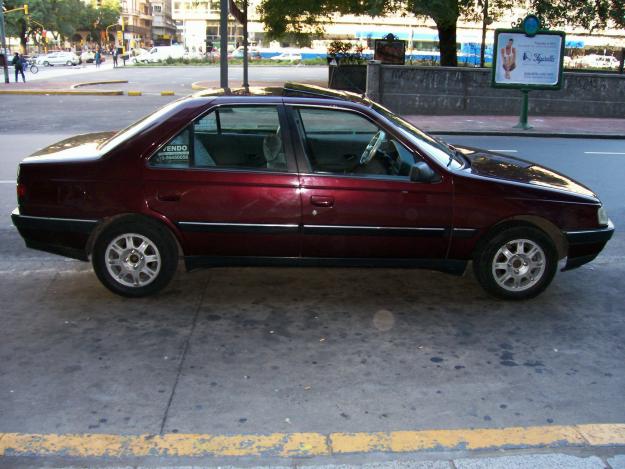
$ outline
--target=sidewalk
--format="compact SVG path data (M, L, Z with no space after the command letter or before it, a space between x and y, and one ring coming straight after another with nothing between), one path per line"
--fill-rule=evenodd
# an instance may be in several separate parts
M534 127L528 131L513 128L518 122L518 116L485 115L481 116L454 115L450 116L434 115L409 115L404 117L422 130L436 134L528 136L543 137L567 137L625 139L625 118L601 118L542 116L529 116L529 124ZM110 80L96 81L96 75L85 76L82 82L76 75L84 72L68 70L63 76L42 80L30 81L26 83L0 83L0 94L38 94L101 95L139 95L162 94L164 85L138 80L132 76L126 76L127 80ZM219 86L218 80L208 80L196 81L190 80L171 89L169 93L181 96L206 88L215 88ZM255 81L251 86L278 86L278 82L262 81ZM105 74L102 78L116 78ZM314 81L310 84L324 85Z
M410 115L404 117L422 130L436 134L445 134L506 135L546 137L544 136L563 137L625 138L625 119L546 116L529 116L528 123L534 127L529 130L522 130L513 128L518 122L518 116L497 116L493 115L475 116L450 116Z

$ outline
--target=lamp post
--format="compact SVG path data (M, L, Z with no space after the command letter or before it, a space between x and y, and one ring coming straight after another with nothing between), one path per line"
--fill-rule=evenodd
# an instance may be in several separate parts
M244 55L243 60L243 86L245 89L249 89L248 70L248 0L244 0L243 5L243 13L244 17L243 28L243 45L244 49L243 52Z
M4 62L3 66L4 72L5 83L9 83L8 65L8 61L6 44L5 21L4 19L5 13L8 13L16 11L23 11L25 15L28 15L28 5L24 3L23 7L16 8L5 11L4 10L3 0L0 0L0 40L2 49L2 53L4 57Z
M228 0L220 0L220 84L221 88L228 88L228 14Z
M5 83L9 83L8 62L6 43L5 29L4 12L3 0L0 0L0 34L1 40L2 52L4 59L3 63L4 75Z

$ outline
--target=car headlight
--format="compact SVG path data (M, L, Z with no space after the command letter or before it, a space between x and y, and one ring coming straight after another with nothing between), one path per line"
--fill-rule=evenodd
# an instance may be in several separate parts
M603 226L607 226L609 221L609 219L606 211L602 205L598 210L597 214L598 220L598 224Z

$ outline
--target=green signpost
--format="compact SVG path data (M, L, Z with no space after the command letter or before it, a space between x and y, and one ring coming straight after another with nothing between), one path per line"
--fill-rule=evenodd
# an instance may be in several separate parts
M551 31L542 25L541 20L535 15L529 14L511 29L499 29L495 30L491 84L494 88L519 89L522 94L522 104L519 122L515 127L525 130L532 128L528 123L528 111L529 91L534 90L558 90L562 88L563 80L563 65L565 42L565 33L561 31Z

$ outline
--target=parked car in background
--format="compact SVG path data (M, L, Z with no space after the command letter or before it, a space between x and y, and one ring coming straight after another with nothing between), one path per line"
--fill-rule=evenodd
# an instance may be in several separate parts
M476 148L451 146L425 133L378 104L355 94L290 83L283 88L204 92L173 102L120 132L78 135L42 149L20 163L17 184L18 207L11 218L29 247L92 262L96 275L109 290L128 297L144 296L162 290L174 276L181 253L188 269L216 266L265 266L420 267L462 274L471 260L477 280L490 294L507 299L526 299L540 294L554 278L560 260L566 258L565 271L594 260L615 231L598 197L590 189L562 174L532 162Z
M71 66L80 64L80 59L77 55L72 52L67 52L61 51L59 52L55 52L49 53L45 55L37 57L36 64L46 66L64 65Z
M185 57L186 51L183 45L175 45L173 46L161 46L153 47L150 51L130 58L131 63L155 63L164 61L169 58L178 59Z
M302 57L300 53L290 52L284 52L280 54L275 56L271 56L270 60L277 61L286 61L290 62L301 61Z
M80 55L80 59L82 63L93 63L93 62L95 58L95 53L92 51L83 51Z
M611 56L593 54L589 54L578 58L574 60L575 67L584 68L616 69L619 67L620 63L615 57Z
M248 58L251 60L257 60L261 59L261 55L259 51L255 49L248 49ZM237 59L243 59L244 55L244 51L243 47L240 47L240 48L236 50L232 53L231 57Z

